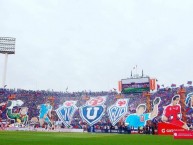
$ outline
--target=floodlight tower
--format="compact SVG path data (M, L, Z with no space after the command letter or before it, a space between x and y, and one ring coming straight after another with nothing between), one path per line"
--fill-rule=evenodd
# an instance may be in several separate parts
M15 54L15 41L16 39L12 37L0 37L0 53L4 54L5 56L4 66L3 75L2 85L3 89L5 87L6 79L7 63L8 59L8 55L11 54Z

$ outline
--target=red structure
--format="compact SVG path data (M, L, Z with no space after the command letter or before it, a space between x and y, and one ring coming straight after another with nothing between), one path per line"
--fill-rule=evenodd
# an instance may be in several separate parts
M185 97L186 93L186 90L184 88L180 88L178 91L178 93L180 96L180 101L182 116L182 121L186 123L187 122L186 113L186 107L185 103L186 95Z
M49 100L51 105L54 106L54 103L55 97L51 96L52 97L48 97L48 101Z
M150 92L143 92L143 96L147 97L146 98L146 102L147 110L148 113L151 112L151 103L150 99L151 95Z
M16 97L16 95L14 94L10 95L9 94L8 100L14 100Z

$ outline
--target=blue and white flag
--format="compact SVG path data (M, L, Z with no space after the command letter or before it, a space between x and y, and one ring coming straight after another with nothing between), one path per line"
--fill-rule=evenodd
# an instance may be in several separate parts
M115 104L114 104L109 107L108 107L107 111L110 121L111 122L113 126L119 121L121 120L121 118L125 116L128 111L128 105L129 99L118 99Z
M59 118L64 124L65 126L69 127L70 125L75 112L76 112L77 108L78 109L76 105L77 101L65 101L62 106L60 106L57 110L56 108L56 112Z

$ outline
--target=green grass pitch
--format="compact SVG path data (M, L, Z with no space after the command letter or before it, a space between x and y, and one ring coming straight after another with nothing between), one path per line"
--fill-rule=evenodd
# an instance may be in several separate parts
M88 133L62 133L56 132L58 133L48 132L43 132L13 131L0 131L0 145L193 145L193 140L181 140L177 140L173 139L173 136L169 136L147 135L140 135L134 134L136 135L120 134L100 134L92 133L94 134Z

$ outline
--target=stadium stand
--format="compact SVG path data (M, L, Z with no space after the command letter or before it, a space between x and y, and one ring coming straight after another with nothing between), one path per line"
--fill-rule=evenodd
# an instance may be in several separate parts
M84 91L80 92L63 92L47 91L43 90L37 91L30 90L16 89L7 89L1 88L0 91L0 103L5 102L7 102L8 98L13 96L17 99L19 99L23 101L24 102L23 106L27 106L29 108L28 112L29 120L34 117L38 117L39 113L39 111L37 108L38 105L43 103L48 100L49 96L54 96L54 102L53 110L57 109L64 101L69 100L77 100L77 105L78 107L83 105L89 98L90 97L103 96L107 96L108 98L105 104L107 108L108 107L116 102L118 93L117 94L116 90L107 92L106 91L96 92L88 92ZM161 116L163 112L164 106L166 106L171 103L171 98L178 92L176 91L180 88L161 88L155 93L151 95L151 100L152 100L156 97L160 97L161 99L161 103L159 106L159 111L158 116L154 119L151 121L156 124L161 121ZM133 113L135 113L135 110L138 105L142 103L145 103L146 99L142 94L123 94L122 97L125 98L129 98L128 111L129 109L128 114ZM103 117L101 121L99 123L95 124L95 129L102 129L105 133L105 129L117 128L121 128L119 124L113 127L110 122L107 113L103 116ZM82 121L82 120L79 114L79 113L78 109L75 113L74 118L71 124L74 128L80 128L87 129L86 123ZM187 122L188 126L192 126L193 124L193 109L189 108L187 108ZM3 112L2 108L0 108L2 111L0 112L1 120L6 119L6 115L5 111ZM186 93L193 92L193 87L191 86L187 86L186 88L185 86L186 92ZM56 113L53 113L53 120L56 121L58 120ZM14 110L14 112L18 112L17 106ZM121 127L124 128L124 125Z

